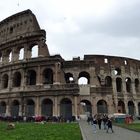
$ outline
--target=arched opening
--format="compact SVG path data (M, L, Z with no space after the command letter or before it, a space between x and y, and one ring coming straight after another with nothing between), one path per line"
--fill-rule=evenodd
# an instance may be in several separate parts
M2 61L2 53L0 51L0 64Z
M7 74L4 74L2 78L2 88L8 88L8 82L9 78Z
M139 80L137 79L135 79L135 88L136 92L139 92Z
M46 69L43 71L43 83L46 84L53 84L53 73L52 69L48 69L50 68Z
M121 75L121 69L119 68L115 68L115 70L113 70L113 74L116 75L114 76Z
M104 58L104 63L108 64L106 63L108 63L108 59L106 58Z
M47 116L53 116L53 104L52 100L48 99L45 99L42 101L41 110L42 115Z
M100 113L108 113L108 109L106 101L102 100L99 100L97 103L97 112Z
M27 100L27 102L25 114L27 116L35 116L35 104L33 100L32 99L28 99L30 100Z
M105 79L105 85L108 87L112 87L112 78L110 76L106 76Z
M0 101L0 116L5 116L6 112L6 104L3 100L1 103Z
M36 85L36 72L33 70L29 70L28 73L28 85Z
M126 90L127 92L131 92L131 79L127 77L125 80L126 84Z
M21 85L21 76L20 72L15 72L13 78L13 87L20 87Z
M90 77L89 73L88 73L84 71L80 73L78 79L78 84L80 85L84 84L82 85L90 84Z
M70 99L66 98L65 98L61 100L60 103L60 114L63 118L67 120L71 119L72 115L72 103Z
M71 73L66 73L65 75L65 79L66 83L74 83L74 81L73 74Z
M125 109L125 105L123 101L118 101L118 113L126 113Z
M128 114L132 115L136 114L135 113L134 103L131 101L129 101L128 104Z
M92 114L92 106L90 101L86 100L81 100L80 102L80 106L81 110L80 108L81 114Z
M138 111L140 117L140 101L138 104Z
M34 45L31 49L31 58L39 57L38 56L38 45Z
M12 60L12 54L13 56L12 51L10 51L9 56L9 62L13 61Z
M12 103L11 110L11 116L17 116L15 117L19 116L19 101L18 100L14 100Z
M19 60L23 60L24 58L24 48L21 48L19 51Z
M120 78L116 78L116 88L117 92L121 92L122 90L122 79Z

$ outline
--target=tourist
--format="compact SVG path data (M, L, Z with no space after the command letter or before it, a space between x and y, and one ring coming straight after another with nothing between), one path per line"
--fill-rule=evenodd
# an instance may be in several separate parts
M103 121L104 129L108 128L107 127L108 116L104 114L103 117Z
M98 123L99 129L101 129L101 125L102 121L101 117L98 117Z
M93 132L96 133L97 129L96 124L97 126L97 121L95 117L94 117L92 122L93 128Z
M108 119L107 124L107 129L106 133L108 133L108 131L110 128L113 134L114 132L112 126L112 121L109 117Z

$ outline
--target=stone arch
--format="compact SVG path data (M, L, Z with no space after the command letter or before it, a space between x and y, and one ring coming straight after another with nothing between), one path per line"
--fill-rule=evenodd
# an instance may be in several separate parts
M97 103L97 113L108 113L108 111L107 102L104 100L99 100Z
M117 67L112 71L115 76L121 75L121 69L118 67Z
M39 48L38 44L35 44L31 46L31 58L39 57L38 56Z
M11 116L17 116L15 117L19 116L19 101L18 100L14 100L11 105Z
M13 76L13 87L20 87L21 85L21 73L19 72L15 72Z
M139 92L139 79L137 77L135 80L135 88L136 92Z
M0 50L0 63L2 63L3 57L2 56L2 52Z
M80 101L80 108L82 109L80 109L82 113L83 114L87 113L92 114L92 106L90 101L85 99L84 99Z
M125 105L123 101L119 100L121 101L118 101L118 113L126 113L125 109Z
M138 113L140 117L140 101L138 104Z
M9 78L8 74L4 74L2 77L2 88L5 88L3 89L8 88L8 84Z
M32 99L28 99L26 102L26 106L25 113L26 116L35 116L35 103Z
M60 114L63 118L67 120L71 119L72 115L72 101L68 98L63 98L60 102Z
M122 92L122 79L118 77L116 79L116 88L117 92Z
M12 60L13 54L12 50L10 50L8 56L8 62L11 62Z
M133 115L135 114L135 109L133 101L128 101L128 114Z
M86 84L84 85L89 84L90 84L90 74L88 72L84 71L83 71L79 73L78 82L78 84Z
M65 79L66 83L74 83L74 81L73 74L71 73L65 73Z
M24 47L21 47L19 50L19 55L18 60L23 60L24 58Z
M5 101L1 101L0 104L0 117L2 114L2 116L6 114L6 102Z
M27 84L30 85L36 85L36 71L34 70L29 70L27 75L28 75L27 79L28 77Z
M105 79L105 85L108 87L112 87L112 78L110 76L106 76Z
M53 70L49 68L48 68L44 70L43 73L43 83L46 84L53 84Z
M41 114L45 116L53 116L53 101L51 99L47 99L47 98L43 100L41 104Z
M126 84L126 90L127 92L131 92L131 80L128 76L125 80Z

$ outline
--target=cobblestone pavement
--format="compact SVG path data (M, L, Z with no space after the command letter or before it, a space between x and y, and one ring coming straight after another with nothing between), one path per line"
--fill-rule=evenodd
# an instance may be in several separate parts
M110 133L106 133L106 131L102 129L100 131L97 127L97 132L95 133L93 133L93 125L88 125L86 121L80 121L79 123L83 138L83 140L140 140L140 133L132 131L125 129L119 127L113 126L114 133L108 132Z

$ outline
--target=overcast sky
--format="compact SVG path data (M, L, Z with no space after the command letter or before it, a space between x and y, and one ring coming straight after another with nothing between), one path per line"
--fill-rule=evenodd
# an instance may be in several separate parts
M41 28L46 30L47 36L47 42L49 49L51 55L60 54L63 58L67 60L76 57L80 56L82 59L85 54L96 54L105 55L122 56L131 58L140 59L140 0L1 0L0 5L0 21L16 13L24 10L29 9L35 14L37 18Z

